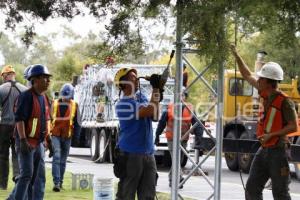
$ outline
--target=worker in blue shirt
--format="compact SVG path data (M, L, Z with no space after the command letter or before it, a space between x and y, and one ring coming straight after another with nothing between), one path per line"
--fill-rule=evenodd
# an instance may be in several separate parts
M17 101L15 116L17 130L16 139L16 146L20 170L20 175L16 185L12 193L8 199L24 200L27 199L35 199L33 192L34 187L33 184L35 181L39 171L40 162L44 162L43 158L44 156L44 140L49 136L50 118L50 105L45 93L49 86L51 74L49 72L47 67L39 64L32 66L29 72L28 79L31 83L32 87L24 92L21 93Z
M151 78L150 83L153 89L150 103L141 91L138 91L138 85L137 70L130 68L121 68L116 74L114 81L117 87L119 88L123 95L116 105L116 112L119 119L120 127L120 135L118 143L118 155L114 164L114 170L115 174L120 180L118 184L117 200L130 200L135 199L136 192L139 200L154 200L155 196L156 178L157 170L154 155L154 146L152 128L152 119L158 119L159 103L162 91L159 84L160 75L152 75Z

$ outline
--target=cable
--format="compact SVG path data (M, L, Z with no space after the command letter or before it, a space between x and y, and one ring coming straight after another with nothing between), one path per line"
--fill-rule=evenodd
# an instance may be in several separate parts
M234 89L235 95L235 101L234 99L235 105L235 133L239 132L238 131L237 122L237 94L238 88L237 75L236 71L237 73L237 63L235 60L235 80L234 84L235 90ZM234 34L235 38L234 38L235 40L234 42L236 47L237 43L237 27L238 29L237 20L237 16L235 16L235 27ZM242 171L240 166L238 162L238 168L241 181L244 191L246 191L245 185L244 182L242 175ZM240 149L239 147L239 143L237 143L237 148ZM239 154L238 152L237 154Z

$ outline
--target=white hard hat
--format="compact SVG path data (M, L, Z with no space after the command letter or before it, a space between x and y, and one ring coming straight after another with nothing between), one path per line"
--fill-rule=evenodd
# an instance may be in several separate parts
M257 75L260 77L266 78L274 80L278 80L279 81L283 80L283 71L281 67L278 63L272 62L267 62L269 63L264 64L259 72L257 72Z

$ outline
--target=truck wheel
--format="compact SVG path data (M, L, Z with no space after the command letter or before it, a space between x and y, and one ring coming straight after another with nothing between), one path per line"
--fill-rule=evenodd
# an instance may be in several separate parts
M248 174L250 170L251 164L254 157L254 154L246 153L238 153L238 162L239 166L242 171L243 172ZM240 139L253 139L249 133L245 132L243 132L240 137Z
M295 171L297 180L300 180L300 163L296 163L294 164L295 168ZM300 145L300 136L298 136L296 143L298 145Z
M238 171L239 167L238 162L238 157L237 153L225 153L225 158L227 166L231 171ZM230 130L227 135L226 138L231 139L237 139L236 136L235 132L234 130Z
M98 145L99 141L97 131L96 129L89 130L91 131L91 137L90 137L91 139L90 146L91 160L94 161L99 157L99 143Z
M97 162L102 163L106 161L106 153L109 148L107 144L107 138L106 134L105 129L101 129L100 132L98 140L98 146L99 152L97 160Z
M155 160L157 165L161 165L163 161L163 156L159 155L155 155Z
M185 165L187 164L188 157L185 155L183 155L183 158L181 160L181 166L182 168L186 166ZM184 153L182 152L181 152L182 154Z
M164 166L169 168L170 166L171 168L172 162L171 156L169 151L165 151L164 153L163 160L163 164Z
M119 130L118 128L114 128L112 131L112 137L113 135L112 140L112 162L114 162L116 158L115 157L114 151L118 143L119 134Z

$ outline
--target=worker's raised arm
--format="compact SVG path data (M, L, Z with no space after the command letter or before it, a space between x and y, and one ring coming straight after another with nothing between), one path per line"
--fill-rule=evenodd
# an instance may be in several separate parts
M146 117L153 117L154 120L158 120L159 111L159 107L160 95L161 95L159 89L157 88L153 88L153 89L150 101L148 105L146 106L141 106L138 112L138 116L139 118Z
M257 89L258 89L258 85L257 80L252 74L248 67L242 58L238 53L236 49L235 45L230 45L232 53L235 58L238 65L239 70L244 79L248 81L251 85Z

